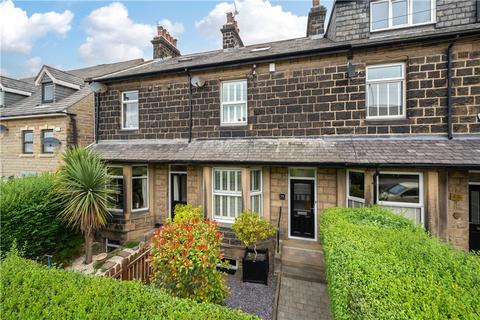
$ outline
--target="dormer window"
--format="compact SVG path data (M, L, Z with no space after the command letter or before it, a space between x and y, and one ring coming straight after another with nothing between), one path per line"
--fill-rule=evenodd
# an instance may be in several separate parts
M433 23L435 19L435 0L379 0L370 3L370 27L371 31L381 31L386 30Z
M48 103L53 102L54 98L54 84L51 82L47 82L49 83L43 83L42 86L42 103Z

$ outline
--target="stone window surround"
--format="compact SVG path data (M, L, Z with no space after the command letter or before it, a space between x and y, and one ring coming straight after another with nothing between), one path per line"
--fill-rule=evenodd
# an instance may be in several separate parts
M394 0L376 0L370 2L369 7L369 29L371 33L381 32L409 28L422 26L435 24L437 22L436 7L436 0L431 0L431 21L421 23L413 24L412 19L411 4L413 0L407 0L407 10L408 20L407 24L400 25L396 26L391 26L392 14L392 5L391 5ZM379 3L382 2L388 2L388 27L385 28L373 29L373 23L372 4Z

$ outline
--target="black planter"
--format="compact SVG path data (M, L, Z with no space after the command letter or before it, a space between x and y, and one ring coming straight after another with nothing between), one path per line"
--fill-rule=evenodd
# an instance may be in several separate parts
M243 282L261 283L267 285L268 285L269 261L268 249L257 249L258 255L256 261L252 261L255 254L255 250L247 248L243 260L242 258L243 266Z

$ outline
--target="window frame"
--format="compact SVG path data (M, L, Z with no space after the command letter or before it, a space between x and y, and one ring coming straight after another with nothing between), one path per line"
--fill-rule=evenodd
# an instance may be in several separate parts
M249 171L250 177L249 196L250 206L250 210L252 210L253 212L252 205L252 197L256 196L260 196L260 208L259 212L256 212L260 215L258 216L263 216L263 187L263 170L260 168L251 168ZM258 171L260 174L259 180L260 184L260 186L259 190L252 191L252 173L256 171Z
M122 209L114 208L109 207L108 210L115 213L123 213L125 212L126 196L125 180L125 176L123 173L123 166L119 165L108 165L107 170L111 168L118 168L122 169L122 176L108 174L111 180L112 179L122 179L123 197ZM133 207L133 203L132 201L132 205Z
M54 150L50 151L45 151L45 147L46 145L44 144L45 134L46 132L50 132L52 133L52 137L54 137L54 130L52 129L42 129L41 132L41 150L42 154L53 154L55 152Z
M140 125L139 112L140 108L139 99L139 90L131 90L127 91L122 91L121 94L121 130L138 130ZM138 104L137 105L137 126L135 127L125 127L125 121L124 123L125 117L125 108L124 104L132 104L134 103ZM129 93L136 93L137 95L137 100L134 100L125 102L124 99L124 95Z
M56 85L52 82L45 82L43 83L42 84L42 90L41 88L42 94L42 103L50 103L54 102L55 96L55 91L54 86ZM45 97L45 89L47 86L51 86L52 88L52 99L46 100Z
M428 25L437 23L436 6L436 0L430 0L431 9L430 16L430 21L426 22L419 23L413 24L412 19L413 21L412 2L413 0L407 0L407 23L395 26L392 26L392 19L393 21L392 12L392 2L401 1L399 0L379 0L377 1L371 1L369 10L370 18L369 26L371 34L372 33L400 29ZM387 27L385 28L373 29L373 14L372 16L373 8L372 10L373 5L381 2L387 2L387 10L388 14L387 21Z
M422 172L408 172L400 171L402 172L394 171L380 171L376 176L376 203L381 206L392 207L396 207L403 208L401 207L410 208L415 208L420 209L420 223L424 228L425 224L425 219L424 196L424 181ZM406 175L417 175L419 178L419 203L399 202L387 201L383 201L379 200L380 195L379 192L379 180L381 174Z
M150 194L149 172L149 168L147 164L141 164L137 165L132 165L131 167L130 188L131 208L130 208L132 213L148 211L149 210L150 196L149 192ZM146 205L142 208L140 208L134 209L134 204L133 197L134 193L133 186L133 180L136 179L146 179L147 188L146 189L146 193L144 201ZM135 167L145 167L146 169L146 175L144 176L134 177L133 175L133 171Z
M34 131L32 130L22 130L22 153L25 154L33 154L34 152L33 148L34 144L34 139L35 139L34 135ZM25 139L25 137L27 133L31 133L32 135L32 140L28 142ZM26 152L26 148L24 147L28 144L31 144L32 146L32 151L30 152Z
M220 126L243 126L248 124L248 79L238 79L236 80L229 80L221 81L220 86ZM245 101L223 102L223 88L224 84L233 84L236 83L245 83L246 100ZM229 122L224 122L224 105L237 105L242 103L246 104L245 105L245 121Z
M0 91L0 107L5 107L5 91L1 90Z
M366 66L365 75L365 98L366 120L377 120L400 119L406 119L406 62L397 62L395 63L382 64L378 64L370 65ZM369 88L370 84L392 83L400 81L402 86L401 90L402 98L401 100L402 104L401 108L402 112L400 115L393 115L371 116L369 114L370 101L369 100ZM402 77L385 78L374 80L368 80L368 73L370 69L373 69L385 67L399 66L399 64L402 68ZM377 106L377 111L379 110Z
M241 168L233 167L214 167L212 170L212 216L213 220L224 223L232 224L235 220L238 215L234 217L224 216L217 216L215 208L215 196L240 197L241 208L238 214L243 210L243 196L244 198L243 189L242 172ZM240 191L228 191L215 189L215 172L220 171L220 172L227 171L229 172L234 171L240 173ZM228 213L228 203L227 205L227 215Z
M350 196L350 178L349 176L350 172L354 172L361 173L364 175L364 184L365 182L365 170L349 169L347 170L346 171L346 207L349 208L349 200L362 203L364 207L365 203L365 189L364 192L364 199L352 196Z

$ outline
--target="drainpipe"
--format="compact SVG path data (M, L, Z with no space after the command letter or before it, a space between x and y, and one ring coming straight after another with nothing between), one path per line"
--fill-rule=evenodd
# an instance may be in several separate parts
M188 79L188 92L189 98L188 96L189 115L189 134L188 143L190 143L192 139L192 129L193 125L192 112L193 114L192 105L192 92L191 75L188 69L186 67L185 72L187 73Z
M377 197L378 199L377 192L377 185L379 172L378 168L375 168L375 172L373 176L373 204L376 205L377 203Z
M78 142L78 132L76 116L75 114L68 114L70 115L72 130L72 145L77 146Z
M447 112L448 140L453 139L452 116L452 50L454 43L453 41L452 43L450 43L447 49Z

